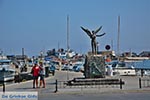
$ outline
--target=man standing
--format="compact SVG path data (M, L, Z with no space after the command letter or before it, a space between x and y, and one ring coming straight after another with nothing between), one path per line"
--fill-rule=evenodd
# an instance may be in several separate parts
M35 84L37 89L38 87L38 78L40 69L38 65L37 64L36 62L35 64L32 68L33 80L33 88L35 88Z

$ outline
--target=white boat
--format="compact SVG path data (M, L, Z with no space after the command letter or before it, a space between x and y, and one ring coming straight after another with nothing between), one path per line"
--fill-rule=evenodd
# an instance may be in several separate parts
M15 74L15 70L10 68L10 65L11 61L9 60L0 60L0 79L1 83L3 81L9 81L14 80Z
M129 63L125 62L120 62L112 65L114 75L117 75L115 74L120 75L136 75L136 71L134 67Z
M14 80L15 72L14 70L10 69L6 69L2 68L4 69L0 69L0 79L1 83L2 81L6 82L4 81L10 81Z

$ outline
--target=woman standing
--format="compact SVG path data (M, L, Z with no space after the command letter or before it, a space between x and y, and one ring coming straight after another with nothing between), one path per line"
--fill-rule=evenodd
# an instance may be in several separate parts
M40 80L40 87L41 87L45 88L45 84L44 73L43 63L41 62L39 63L40 73L39 72ZM42 87L42 85L43 85L43 86Z

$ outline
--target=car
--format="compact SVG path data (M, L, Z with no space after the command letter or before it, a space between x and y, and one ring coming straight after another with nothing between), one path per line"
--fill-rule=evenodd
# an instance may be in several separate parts
M75 64L73 67L73 71L77 72L84 71L84 67L83 64Z
M69 65L67 64L62 66L62 70L67 70L72 71L73 69L73 68L72 64Z

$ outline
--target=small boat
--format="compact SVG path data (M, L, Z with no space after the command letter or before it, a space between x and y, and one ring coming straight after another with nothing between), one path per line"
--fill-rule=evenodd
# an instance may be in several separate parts
M115 75L119 75L124 76L122 75L126 76L131 75L136 75L136 71L134 66L133 66L132 62L125 62L113 61L115 62L111 62L107 64L106 69L106 75L112 76Z
M136 71L133 65L130 64L132 63L124 62L119 62L117 63L112 65L114 75L115 74L122 75L127 75L125 76L130 75L136 75Z
M15 70L10 68L10 66L11 60L0 60L0 81L3 82L10 81L14 80L15 74Z

